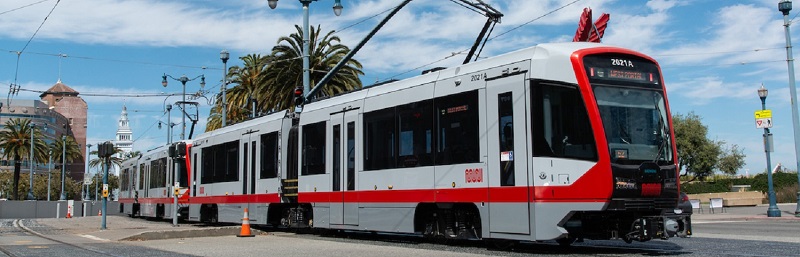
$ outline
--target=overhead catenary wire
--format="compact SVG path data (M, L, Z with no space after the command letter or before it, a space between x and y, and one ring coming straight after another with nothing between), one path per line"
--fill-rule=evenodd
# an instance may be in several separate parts
M12 9L6 11L0 12L0 16L1 15L15 11L38 4L48 1L51 1L49 0L40 0L40 1L29 4L19 7Z
M501 33L493 37L486 39L486 42L488 42L503 36L511 32L529 24L549 15L563 9L582 0L575 0L571 2L550 11L546 13L515 27ZM391 79L393 79L403 75L420 69L451 58L458 54L462 53L470 49L466 49L456 52L455 52L450 55L440 59L434 61L403 72L389 77Z

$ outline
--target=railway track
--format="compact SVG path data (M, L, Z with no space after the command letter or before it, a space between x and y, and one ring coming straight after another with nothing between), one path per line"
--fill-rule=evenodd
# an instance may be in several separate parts
M41 243L31 244L10 244L6 243L0 244L0 252L10 257L37 256L43 256L42 252L36 249L53 249L58 248L57 253L67 253L72 256L112 256L116 257L121 256L103 251L99 249L76 243L72 243L49 236L36 231L26 226L24 220L20 219L14 220L2 220L2 230L0 230L0 235L7 237L17 237L20 239L29 239L27 240L17 240L18 242L29 243L35 242L33 239L39 239L38 242L45 241L52 242L45 244ZM52 250L48 250L47 255L56 253Z

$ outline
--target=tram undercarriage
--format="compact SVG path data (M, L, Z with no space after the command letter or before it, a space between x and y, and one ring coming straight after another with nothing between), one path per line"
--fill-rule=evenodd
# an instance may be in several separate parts
M573 239L590 239L597 240L620 239L628 243L635 241L643 242L655 239L660 239L664 240L682 233L677 221L673 219L659 215L659 213L647 213L623 211L608 211L606 212L579 212L572 216L563 226L569 233L568 238Z

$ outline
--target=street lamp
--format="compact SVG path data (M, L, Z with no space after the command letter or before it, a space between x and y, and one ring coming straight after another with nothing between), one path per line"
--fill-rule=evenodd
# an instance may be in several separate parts
M51 189L51 185L52 159L52 150L50 150L48 156L49 156L48 165L48 175L47 194L47 201L50 201Z
M781 217L780 211L777 207L776 202L776 197L773 186L773 177L771 167L770 153L772 150L772 135L769 131L770 128L764 127L764 132L763 137L766 156L767 167L768 181L768 189L769 207L767 211L767 217ZM766 110L765 105L765 101L768 95L768 91L763 85L758 90L758 95L761 101L762 105L762 110Z
M792 8L792 2L789 0L784 0L778 3L778 8L784 17L785 37L786 41L787 61L789 76L789 84L791 101L793 128L795 145L796 163L796 168L798 171L798 183L800 183L800 119L798 113L797 99L792 51L790 32L790 27L791 23L788 16ZM797 194L797 206L795 212L795 217L800 217L800 189Z
M225 127L227 118L226 90L227 82L227 62L229 59L229 52L226 50L222 50L220 54L220 58L223 63L223 79L221 88L222 94L222 102L221 117L222 123L221 127Z
M35 200L35 196L33 194L33 183L34 168L33 164L34 154L33 155L34 149L34 136L35 126L33 122L29 123L30 129L30 133L31 137L30 140L29 161L29 166L30 170L29 175L30 180L29 189L26 200Z
M303 77L303 93L305 94L303 98L307 98L310 91L310 52L309 48L310 44L309 33L310 35L309 20L309 6L312 1L318 1L316 0L299 0L303 6ZM336 0L333 7L334 13L338 17L341 13L343 7L340 0ZM276 9L278 0L268 0L269 7L272 9Z
M65 167L66 169L65 163L65 159L66 139L66 135L62 135L62 153L61 160L62 158L61 178L61 193L59 201L60 200L66 200L66 193L64 189L65 185Z
M190 79L183 74L180 78L176 78L172 76L165 73L162 77L162 86L166 88L168 84L167 77L171 78L182 83L183 87L183 93L182 91L183 100L181 103L181 108L184 114L183 116L182 125L181 140L185 139L185 132L186 124L185 119L188 114L185 110L186 94L186 82L196 80L197 78L201 78L200 87L201 85L201 91L205 86L205 78L202 74L196 77Z
M87 147L88 149L86 153L86 167L85 165L86 171L84 175L84 181L82 181L82 190L84 187L87 189L81 191L84 192L85 190L85 193L82 197L83 200L86 200L89 194L88 189L89 191L89 185L86 185L85 180L85 176L89 174L89 167L90 157L91 147L94 145L92 144L87 144Z

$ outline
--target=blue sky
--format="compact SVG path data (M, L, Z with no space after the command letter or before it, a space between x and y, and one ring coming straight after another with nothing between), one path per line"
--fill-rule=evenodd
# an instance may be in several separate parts
M163 104L178 101L180 97L135 97L141 95L181 93L181 83L171 80L167 88L161 86L161 74L192 77L205 74L209 99L218 92L223 70L218 54L223 48L232 52L229 65L241 65L238 57L251 53L268 54L279 38L295 31L293 24L302 24L302 10L298 0L280 0L276 10L269 9L266 0L191 0L63 0L56 5L57 0L0 0L0 94L5 95L7 86L16 80L23 90L43 91L49 88L60 78L64 83L80 92L89 105L88 143L113 140L122 105L127 104L137 150L147 150L166 140L166 130L157 128L158 119L164 121ZM763 172L766 166L760 130L755 127L753 112L761 107L756 91L762 83L771 91L766 104L773 112L775 147L772 159L794 169L795 160L782 14L777 9L778 0L719 1L715 0L504 0L485 1L505 14L481 56L492 56L542 43L571 41L583 8L592 7L596 19L602 12L612 15L603 42L640 51L660 60L673 114L693 112L702 117L711 138L740 146L748 157L741 174ZM435 62L423 68L455 66L463 60L461 52L469 48L486 19L450 1L414 0L381 30L355 58L364 64L364 85L391 78L403 79L419 73L418 67ZM333 0L323 0L311 3L311 25L321 24L323 31L336 30L345 45L355 46L384 15L378 15L397 4L396 0L341 1L345 8L339 18L332 13ZM200 120L195 135L204 130L209 104L201 97ZM39 92L22 91L13 99L38 99ZM187 93L200 90L198 80L187 83ZM51 14L33 39L26 44L51 10ZM173 122L181 122L178 113L173 112ZM25 48L18 62L15 52ZM794 26L792 38L800 38ZM175 139L181 135L176 126ZM800 9L789 14L794 18Z

